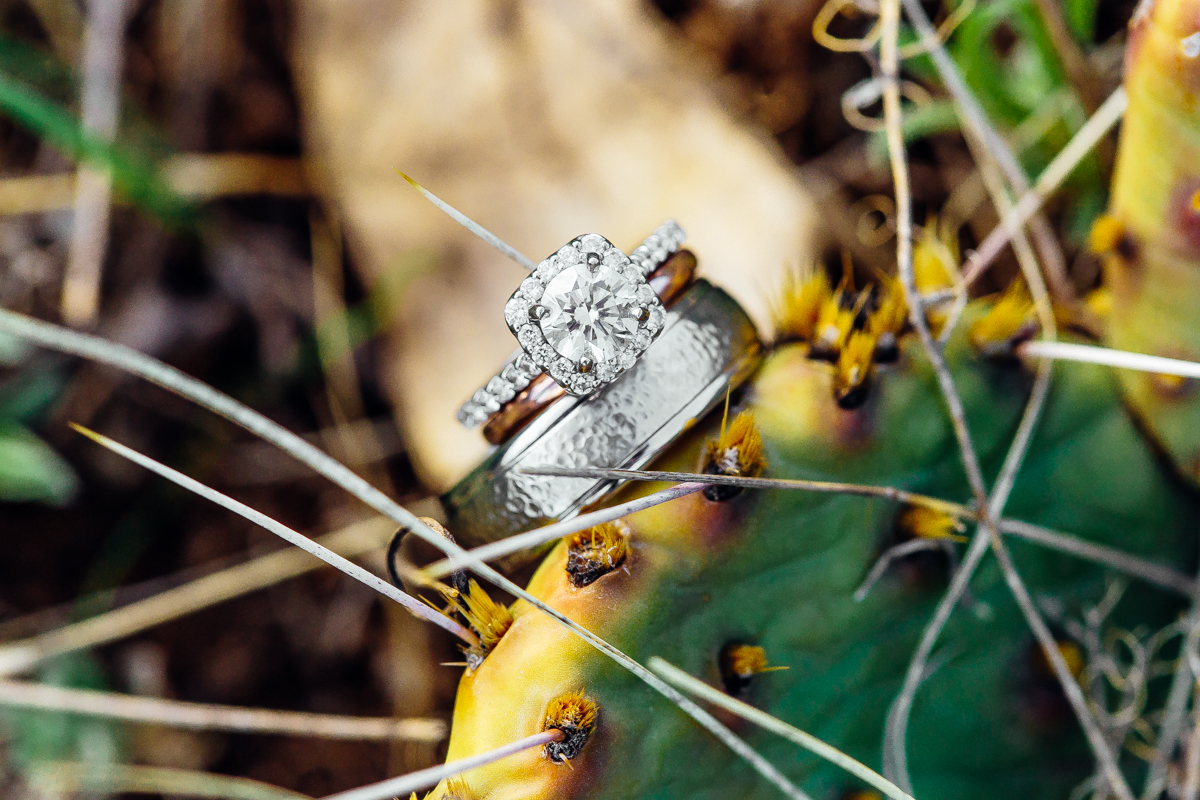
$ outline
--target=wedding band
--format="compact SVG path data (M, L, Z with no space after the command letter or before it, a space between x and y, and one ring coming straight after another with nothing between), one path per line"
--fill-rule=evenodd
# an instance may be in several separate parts
M674 221L665 222L628 256L598 234L578 236L538 265L511 296L505 306L505 319L521 346L500 371L459 408L456 417L468 428L478 427L541 373L547 373L567 393L583 397L613 382L640 357L663 329L664 307L647 282L647 276L675 252L686 236Z
M752 322L735 300L706 281L696 279L668 312L660 336L628 372L588 397L561 396L442 497L450 529L469 547L493 541L553 520L571 517L615 489L615 481L526 475L525 467L572 466L639 468L650 462L751 374L761 358L761 345Z

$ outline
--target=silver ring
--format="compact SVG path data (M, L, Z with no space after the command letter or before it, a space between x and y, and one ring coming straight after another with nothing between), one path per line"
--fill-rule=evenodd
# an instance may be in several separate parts
M641 356L661 331L666 311L645 279L681 246L686 234L675 221L667 220L628 256L597 233L577 237L538 265L531 276L524 280L505 305L505 319L522 348L509 357L502 369L458 409L456 417L466 428L478 427L542 372L547 372L569 395L586 396L613 382Z
M449 519L448 526L466 544L473 546L502 538L553 520L571 517L612 490L616 483L605 480L524 475L522 468L544 466L640 468L651 461L754 371L760 359L761 345L752 322L735 300L706 281L697 279L668 312L661 335L632 369L608 386L585 398L565 396L554 402L519 433L491 453L486 460L442 498Z

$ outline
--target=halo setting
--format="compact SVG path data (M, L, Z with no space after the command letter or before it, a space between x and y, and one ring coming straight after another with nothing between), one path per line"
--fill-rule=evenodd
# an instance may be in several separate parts
M588 234L575 238L549 258L541 262L532 275L524 280L505 305L505 319L527 355L571 395L586 395L611 382L632 365L662 330L666 311L638 265L599 234Z

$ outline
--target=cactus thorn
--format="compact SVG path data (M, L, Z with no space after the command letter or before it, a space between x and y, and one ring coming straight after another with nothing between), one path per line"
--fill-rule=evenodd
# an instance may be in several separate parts
M853 410L861 406L867 398L874 371L873 360L877 347L878 339L876 335L865 331L854 331L839 354L834 377L834 397L839 407L845 410Z
M1014 347L1030 339L1037 332L1038 326L1033 314L1034 306L1024 283L1019 280L1014 280L989 311L972 326L968 334L969 341L984 357L1000 360L1008 360L1014 358Z
M708 443L702 457L700 472L706 474L748 477L758 477L766 469L766 461L763 454L762 441L752 412L744 411L737 415L727 429L723 428L719 438ZM740 493L742 487L714 486L704 488L704 496L711 501L718 502L730 499Z
M577 588L586 587L604 575L618 568L626 559L628 529L622 522L616 521L598 525L569 537L567 541L567 559L566 568L571 584Z
M450 605L451 609L461 615L466 621L468 625L479 637L479 643L463 647L468 670L472 671L478 667L512 625L513 615L507 607L494 601L474 580L469 580L469 591L464 593L448 586L438 588Z
M963 522L941 511L923 506L907 505L901 511L897 519L897 527L913 538L943 540L950 540L958 542L967 542L967 537L960 535L966 530Z
M596 702L585 695L581 688L579 691L562 695L554 699L548 704L542 724L542 731L556 730L561 731L563 735L559 741L547 743L544 747L545 757L557 764L566 764L578 755L588 740L596 725L598 710Z
M743 695L755 676L767 672L787 670L787 666L769 666L764 648L747 644L731 643L722 648L719 658L719 668L724 689L729 696L738 697Z
M825 271L811 266L790 274L785 281L781 299L774 313L775 319L776 343L793 341L811 341L815 335L821 311L833 294Z

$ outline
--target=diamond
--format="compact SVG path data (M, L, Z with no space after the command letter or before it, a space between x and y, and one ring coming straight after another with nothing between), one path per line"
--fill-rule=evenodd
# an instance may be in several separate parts
M550 281L540 302L549 312L539 323L547 342L562 356L574 363L587 355L597 362L609 360L638 334L638 284L616 270L603 264L592 267L582 263L567 267Z
M542 282L531 276L523 280L519 288L520 293L531 301L537 301L541 296L544 290Z
M503 378L496 376L489 381L486 387L487 391L493 395L501 404L506 403L514 397L516 393L514 386L509 382Z

